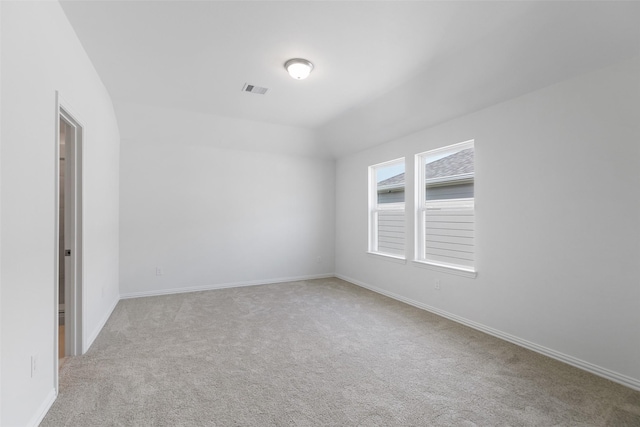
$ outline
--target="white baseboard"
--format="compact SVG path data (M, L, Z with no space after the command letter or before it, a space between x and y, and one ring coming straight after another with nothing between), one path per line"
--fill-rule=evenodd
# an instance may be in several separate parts
M640 380L616 372L537 344L518 337L481 324L402 296L370 285L360 281L337 273L335 276L341 279L380 294L430 312L464 325L552 358L604 378L636 390L640 390Z
M87 352L101 331L116 307L121 297L116 297L112 303L110 308L94 330L85 341L83 339L83 347L82 352L83 354Z
M269 284L289 282L305 280L320 279L334 277L336 276L332 273L324 273L326 274L311 275L260 280L236 282L190 287L183 287L159 290L136 292L121 294L120 299L126 299L142 297L166 295L211 290L239 287L263 285Z
M40 424L55 401L57 396L56 392L54 387L47 395L45 399L41 404L37 410L34 415L27 424L27 426L32 427L36 427Z

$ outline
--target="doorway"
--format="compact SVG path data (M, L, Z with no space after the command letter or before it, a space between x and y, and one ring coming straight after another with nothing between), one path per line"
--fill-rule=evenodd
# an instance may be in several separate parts
M57 168L56 181L57 204L56 233L57 238L56 247L57 270L56 293L56 354L57 366L61 366L65 357L82 354L82 163L83 127L74 115L70 114L68 109L58 104L56 163Z

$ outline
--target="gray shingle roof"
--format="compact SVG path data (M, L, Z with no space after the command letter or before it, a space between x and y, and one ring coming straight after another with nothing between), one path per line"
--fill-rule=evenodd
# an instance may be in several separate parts
M451 155L429 163L429 167L427 170L426 179L431 179L466 174L474 172L474 148L467 148L469 149L462 150Z
M404 184L405 180L405 173L403 172L399 174L379 182L377 186L393 186L397 185Z
M460 151L448 156L429 163L426 179L432 179L465 174L474 173L474 148L470 148ZM393 176L378 183L378 187L389 186L400 186L404 184L405 180L404 172L397 175Z

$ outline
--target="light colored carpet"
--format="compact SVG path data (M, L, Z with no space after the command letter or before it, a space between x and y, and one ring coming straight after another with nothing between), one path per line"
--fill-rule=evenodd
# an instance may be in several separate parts
M316 280L126 300L122 300L87 355L69 359L61 369L59 397L41 425L45 426L469 426L640 425L640 393L429 313L382 296L337 279Z

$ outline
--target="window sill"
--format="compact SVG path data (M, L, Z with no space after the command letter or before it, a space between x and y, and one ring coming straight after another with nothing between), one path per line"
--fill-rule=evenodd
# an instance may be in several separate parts
M437 271L441 272L448 273L470 278L477 278L477 271L470 268L454 266L452 265L443 264L431 261L417 260L413 260L414 265L419 267L426 268Z
M386 261L388 261L402 264L406 264L407 259L401 256L377 252L375 252L367 251L367 253L370 257L382 259Z

